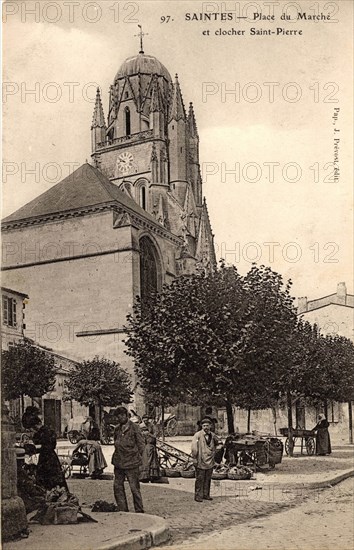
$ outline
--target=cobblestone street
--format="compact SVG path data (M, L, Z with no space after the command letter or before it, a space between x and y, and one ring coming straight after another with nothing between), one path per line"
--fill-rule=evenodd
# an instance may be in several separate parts
M142 493L146 512L167 519L171 529L173 544L177 543L204 533L211 533L218 529L222 529L236 523L243 523L253 519L274 513L293 505L304 498L305 494L285 493L282 499L281 493L274 492L269 499L262 497L259 491L250 491L238 483L228 490L217 496L217 486L212 492L215 499L211 502L195 503L193 492L194 480L182 480L188 482L188 490L173 489L166 485L142 485ZM75 480L69 481L69 487L79 498L84 508L99 499L114 503L113 490L113 482L108 480L103 481L93 480ZM128 486L127 493L129 508L133 512L132 500ZM278 502L274 499L278 497Z
M332 488L326 489L317 494L311 494L299 506L284 510L277 514L267 515L227 529L219 530L210 536L200 536L197 542L190 544L183 542L183 549L194 550L266 550L270 549L283 550L351 550L354 546L354 501L353 497L354 479L350 478ZM169 550L182 550L182 545L174 544Z
M336 528L326 534L326 539L333 542L333 538L347 544L347 546L332 545L332 548L344 549L353 547L348 542L351 532L347 525L352 521L352 510L349 505L352 492L353 478L330 489L310 489L303 485L293 485L297 481L301 483L323 480L353 466L353 458L352 449L336 449L330 457L298 457L291 459L284 457L283 462L275 470L265 473L257 473L256 478L248 481L212 481L212 491L213 501L200 503L194 501L194 479L170 478L168 484L142 484L142 493L146 513L162 517L168 521L172 536L171 543L176 549L195 542L196 549L211 550L215 548L236 548L240 549L287 548L312 548L306 542L308 538L315 543L321 528L316 526L328 511L330 519L336 524ZM89 511L89 506L98 499L114 502L112 479L104 480L78 479L74 477L68 480L71 491L78 496L83 508ZM104 451L109 464L112 446L105 446ZM127 487L129 510L133 510L132 501L129 488ZM299 530L298 525L306 525L307 531ZM320 544L313 548L331 548ZM244 544L235 546L236 539ZM206 534L212 538L204 540ZM232 532L237 528L237 536ZM198 540L203 535L203 543ZM107 470L112 471L111 466Z

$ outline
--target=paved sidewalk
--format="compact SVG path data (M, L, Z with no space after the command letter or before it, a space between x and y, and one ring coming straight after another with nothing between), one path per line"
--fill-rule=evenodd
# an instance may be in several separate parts
M200 503L194 502L194 479L170 478L168 485L160 484L142 484L142 492L146 514L120 513L102 514L92 514L100 523L87 523L63 526L49 526L31 525L31 533L28 539L3 545L4 550L94 550L142 550L153 545L164 544L171 532L173 543L179 544L202 533L210 534L218 530L227 528L231 525L246 524L261 517L269 517L278 512L298 506L308 498L319 498L324 487L333 486L343 478L354 476L354 461L353 448L336 449L330 457L308 457L284 458L282 463L272 471L257 473L255 479L247 481L212 481L212 491L213 501ZM68 482L70 490L78 497L84 511L91 514L90 505L98 499L114 502L112 479L98 480L69 478ZM113 452L113 446L103 448L108 459ZM127 493L129 509L133 510L130 492L127 487Z
M166 521L161 518L145 514L123 513L119 512L111 513L92 513L87 510L98 523L83 523L68 525L47 525L29 524L30 534L27 539L3 544L3 550L60 550L141 550L166 543L169 539L169 529Z

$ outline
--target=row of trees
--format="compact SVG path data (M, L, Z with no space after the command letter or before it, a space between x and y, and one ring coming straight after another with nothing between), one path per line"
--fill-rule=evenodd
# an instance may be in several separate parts
M179 278L143 304L139 300L128 318L126 346L134 360L136 373L147 400L162 407L183 402L195 404L209 403L226 407L229 433L234 432L232 404L247 409L263 409L287 402L289 413L289 429L292 429L291 403L300 397L309 398L314 404L324 403L328 400L347 401L354 398L354 346L350 340L339 336L322 336L317 327L298 319L290 292L291 282L284 283L282 276L263 266L253 266L246 276L241 276L235 267L227 267L223 263L217 272L207 275L202 272Z
M131 401L132 396L131 379L127 372L115 362L104 358L96 357L89 361L84 361L73 366L65 383L64 400L75 400L84 406L96 406L99 411L97 420L100 424L103 406L114 407ZM30 340L25 340L12 345L9 349L2 352L2 389L5 400L21 399L21 410L24 411L24 399L27 395L33 400L55 389L55 379L58 368L55 364L54 358L50 351L36 346Z
M250 410L273 408L286 403L288 407L288 428L292 430L292 405L295 400L304 398L325 409L327 401L351 401L354 397L354 345L350 340L339 336L323 336L318 328L298 318L290 292L291 282L284 283L282 276L265 266L254 267L243 277L235 267L227 267L221 263L220 270L206 276L203 272L179 278L143 304L138 300L127 322L127 352L134 360L136 374L147 401L162 408L182 402L199 405L208 403L226 407L229 433L234 433L233 405ZM67 380L65 399L74 399L83 405L112 406L131 402L132 393L130 376L116 363L103 358L96 357L73 366ZM56 368L52 354L25 341L13 346L2 354L3 391L5 399L21 398L23 404L24 395L34 398L54 389Z

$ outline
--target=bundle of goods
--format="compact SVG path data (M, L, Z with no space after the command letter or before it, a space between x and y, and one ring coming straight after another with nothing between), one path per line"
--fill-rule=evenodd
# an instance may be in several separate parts
M95 501L91 508L92 512L114 512L118 511L118 507L116 504L112 503L108 503L107 501L102 500L99 500Z
M181 476L181 477L186 478L195 478L195 468L193 463L188 463L184 465L182 470L180 470Z
M168 477L181 477L181 471L175 468L165 468L165 475Z
M70 493L64 488L59 486L49 491L47 491L45 499L41 504L36 514L32 517L31 521L40 523L44 525L53 524L72 524L78 522L78 513L83 517L79 518L88 521L97 522L92 517L82 511L79 505L79 502L76 496Z
M216 480L220 480L227 479L228 475L229 467L223 464L219 464L214 467L212 475L212 479Z
M253 474L253 470L250 468L246 466L234 466L229 468L229 470L227 474L227 478L233 480L242 480L251 479L251 478Z

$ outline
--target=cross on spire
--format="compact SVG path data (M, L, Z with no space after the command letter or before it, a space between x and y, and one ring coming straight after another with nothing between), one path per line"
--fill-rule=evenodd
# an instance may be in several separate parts
M143 33L142 26L138 24L138 26L140 29L139 33L136 35L133 36L139 36L140 38L140 49L139 53L142 54L144 54L143 45L143 36L145 36L149 34L147 33Z

